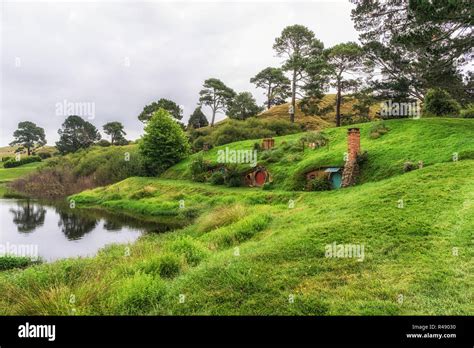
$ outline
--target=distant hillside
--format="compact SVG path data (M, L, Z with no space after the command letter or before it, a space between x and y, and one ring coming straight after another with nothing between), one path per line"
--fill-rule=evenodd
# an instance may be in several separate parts
M15 151L18 147L19 146L12 147L14 146L3 146L5 147L0 147L0 158L6 157L10 157L15 155ZM55 151L56 153L56 148L53 146L48 146L46 145L36 150L37 153L46 152L44 153L49 153L52 155ZM25 149L21 151L21 154L26 154L27 150Z
M306 115L297 107L295 118L295 122L305 125L306 129L311 130L315 130L335 125L335 107L333 111L331 111L324 115ZM290 103L286 103L281 105L275 106L270 109L265 111L258 116L262 118L268 118L289 119L289 115L288 112ZM341 115L347 115L355 113L352 108L356 101L345 98L341 106ZM329 106L335 106L335 98L336 94L327 94L320 103L321 108L325 108ZM375 118L376 114L380 109L378 102L371 107L369 115L370 118Z

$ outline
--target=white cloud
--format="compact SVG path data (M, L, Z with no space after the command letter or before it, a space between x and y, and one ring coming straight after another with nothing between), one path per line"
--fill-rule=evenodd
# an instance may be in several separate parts
M256 90L248 80L266 66L278 66L282 60L275 56L272 47L274 40L285 26L298 23L308 26L327 47L341 42L358 40L350 18L351 5L348 1L318 2L239 2L225 3L188 1L184 2L154 2L132 3L126 2L46 3L4 3L1 21L2 36L1 63L1 146L9 143L19 121L30 120L45 128L49 145L53 144L64 117L55 116L55 104L64 100L75 102L95 102L97 116L92 121L99 129L108 121L117 120L123 122L130 139L138 138L144 128L136 118L145 104L163 97L171 99L185 107L185 121L198 102L198 93L204 80L210 77L220 78L237 92L248 90L263 104L263 90ZM21 58L21 67L15 67L15 57Z

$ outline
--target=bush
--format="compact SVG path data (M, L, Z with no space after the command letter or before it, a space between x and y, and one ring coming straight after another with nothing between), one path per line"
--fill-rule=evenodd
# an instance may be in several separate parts
M409 161L408 161L404 163L403 170L404 172L408 172L416 169L417 167L413 162Z
M145 169L148 175L154 176L159 174L186 157L190 153L190 148L187 137L182 129L176 121L172 119L171 115L165 109L160 109L153 113L151 118L147 123L145 127L145 132L139 144L139 149L142 156Z
M208 143L212 147L242 140L253 139L258 139L277 136L297 133L302 131L301 126L285 120L266 120L255 117L251 117L244 121L229 119L224 123L211 128L189 129L188 133L193 145L193 150L197 151L201 150L204 143Z
M324 133L320 132L308 132L298 140L303 148L303 144L315 143L315 148L319 148L325 146L330 143L329 142L329 138Z
M0 256L0 271L2 271L17 268L24 268L36 263L38 263L36 261L32 261L30 258L26 257L11 256L7 255L8 256Z
M474 118L474 104L469 104L467 108L461 111L461 117L466 118Z
M242 177L240 172L237 167L237 166L233 165L226 167L225 178L225 182L227 186L232 187L238 187L242 185Z
M274 186L273 183L274 182L265 182L262 187L263 190L272 190Z
M210 183L214 185L223 185L225 182L225 177L223 173L219 170L217 170L211 175L210 179Z
M41 157L37 156L31 156L20 159L18 162L16 159L10 159L4 163L4 168L11 168L20 166L26 164L36 162L40 162L42 161Z
M388 133L389 129L383 121L375 123L374 123L369 130L369 137L373 139L376 139L387 133Z
M197 158L193 160L190 166L190 171L192 178L193 181L200 182L205 182L206 180L206 176L208 169L208 162L204 160L202 156L198 156Z
M331 188L331 184L329 180L325 177L318 177L309 181L309 190L312 191L323 191L330 190Z
M438 88L428 90L424 102L424 113L429 116L457 116L460 112L460 106L458 102L452 98L450 94L446 91Z
M98 146L104 147L108 147L112 145L111 144L108 140L104 139L102 139L100 140L96 143Z
M38 152L37 155L43 160L49 158L53 157L52 156L52 154L48 152Z

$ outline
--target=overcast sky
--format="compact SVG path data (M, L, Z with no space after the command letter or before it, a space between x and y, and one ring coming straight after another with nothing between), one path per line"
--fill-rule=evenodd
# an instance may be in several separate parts
M105 2L67 3L53 2L35 3L2 2L0 22L1 32L1 146L12 142L12 134L20 121L30 120L45 128L48 144L54 145L58 138L57 131L69 113L61 108L66 102L69 107L81 102L90 109L77 110L102 132L102 125L110 121L121 121L125 126L128 139L136 139L143 133L143 124L136 118L144 106L163 97L173 100L184 107L184 122L196 106L203 81L211 77L219 78L237 92L250 91L261 105L264 100L263 90L257 90L248 80L266 66L279 66L281 61L272 50L273 41L286 25L301 24L313 30L318 38L328 47L340 42L357 41L357 35L350 18L351 5L348 0L319 2L238 2L228 3L206 2ZM210 110L203 109L209 119Z

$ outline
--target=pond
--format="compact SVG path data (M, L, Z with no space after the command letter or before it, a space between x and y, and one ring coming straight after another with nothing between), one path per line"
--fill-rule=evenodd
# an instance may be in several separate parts
M173 229L168 225L143 221L128 216L109 213L105 211L81 208L70 209L66 204L55 204L45 203L33 200L0 199L0 256L7 254L22 256L39 257L45 261L52 261L62 258L82 256L94 256L98 250L109 244L116 243L129 243L134 241L145 232L163 232Z

